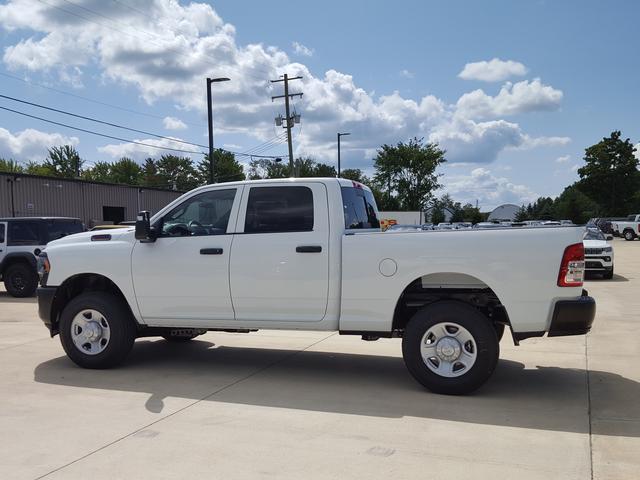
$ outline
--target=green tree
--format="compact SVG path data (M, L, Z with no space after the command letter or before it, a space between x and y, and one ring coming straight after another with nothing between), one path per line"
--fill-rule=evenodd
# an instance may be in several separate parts
M556 218L561 219L569 219L578 224L584 224L591 218L599 216L600 208L596 203L579 190L575 184L565 188L560 196L555 200L554 207Z
M25 168L25 173L33 175L48 176L53 176L53 173L50 168L42 164L35 161L28 161Z
M286 165L281 161L277 161L273 159L260 158L250 161L248 176L250 180L281 178L289 178L289 167L287 163Z
M469 222L475 224L483 221L484 217L478 208L467 202L462 208L463 214L463 221Z
M112 165L107 162L96 162L91 168L87 169L82 172L82 178L88 180L100 182L111 182L111 171Z
M246 178L243 166L236 159L233 153L220 149L215 149L213 153L214 164L213 169L214 181L220 183L244 180ZM197 170L201 184L208 184L210 179L210 167L208 153L199 164Z
M23 173L25 169L19 163L12 159L6 159L0 158L0 172L13 173Z
M577 184L578 189L602 208L602 213L608 216L619 216L628 214L632 209L634 201L633 197L640 187L640 173L638 169L639 160L634 155L636 150L630 139L622 140L620 131L613 131L609 137L605 137L601 141L585 150L584 160L586 165L577 170L581 180Z
M129 185L140 185L142 180L142 169L136 162L131 159L123 156L121 159L111 165L109 179L109 181L115 183Z
M522 205L516 214L515 219L516 222L521 222L525 221L530 220L529 215L527 209L524 205Z
M150 158L146 158L142 166L141 178L141 182L142 186L151 187L161 187L168 188L168 185L163 185L163 179L159 176L158 171L157 163L155 159L148 157Z
M170 188L182 191L188 191L198 186L200 182L198 173L189 157L181 157L174 155L163 155L155 163L157 170L157 177L161 186L165 188Z
M358 169L346 169L341 171L341 178L352 180L360 183L367 184L369 183L369 179L365 176L362 170Z
M78 151L71 145L62 145L48 149L48 154L44 161L43 166L49 171L52 176L67 178L80 178L84 162L80 157Z
M436 143L425 143L422 139L414 138L407 143L399 142L396 146L382 145L378 151L374 162L376 182L381 185L388 185L388 196L397 195L402 210L423 210L433 195L433 191L437 190L440 186L436 172L437 167L446 161L445 156L445 151L440 149Z

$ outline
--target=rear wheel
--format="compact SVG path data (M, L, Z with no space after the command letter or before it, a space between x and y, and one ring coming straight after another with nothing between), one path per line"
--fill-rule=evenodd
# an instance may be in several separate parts
M624 235L625 240L630 241L634 240L635 236L634 232L631 230L626 230L623 235Z
M402 346L404 361L409 371L419 383L435 393L458 395L472 392L481 386L492 374L497 364L499 353L499 343L496 330L488 318L473 307L457 301L441 301L430 305L417 312L408 323L404 333Z
M122 362L131 350L136 336L136 330L133 318L127 306L121 298L106 292L88 292L80 295L72 299L63 310L60 319L60 337L63 348L70 359L78 365L85 368L100 369L113 367Z
M7 268L7 269L3 275L5 288L10 295L21 298L32 296L36 291L38 280L37 273L31 266L26 263L17 263Z

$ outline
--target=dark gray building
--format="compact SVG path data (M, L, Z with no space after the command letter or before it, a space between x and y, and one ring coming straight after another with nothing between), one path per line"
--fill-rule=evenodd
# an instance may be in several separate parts
M109 184L79 180L21 174L0 173L0 217L41 216L60 216L80 218L88 228L100 224L117 223L128 220L135 220L138 211L147 210L155 213L164 206L180 196L183 192L153 188Z

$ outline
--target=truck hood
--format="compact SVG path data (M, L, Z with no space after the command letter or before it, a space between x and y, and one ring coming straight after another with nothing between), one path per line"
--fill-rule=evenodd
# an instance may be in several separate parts
M88 243L92 242L92 237L103 235L110 235L110 240L126 240L129 236L133 242L135 227L125 227L123 228L94 231L84 232L66 236L60 239L48 243L47 248L73 244Z

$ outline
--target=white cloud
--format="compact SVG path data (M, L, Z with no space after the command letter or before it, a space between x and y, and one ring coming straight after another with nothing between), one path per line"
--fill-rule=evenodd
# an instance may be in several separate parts
M304 56L309 57L313 56L314 52L314 50L309 48L302 44L298 42L294 41L292 45L294 49L294 53Z
M576 171L580 168L580 164L576 163L570 167L569 172L578 172Z
M398 92L378 96L358 86L351 75L333 70L317 76L302 63L294 62L279 48L260 44L238 45L234 26L224 22L209 4L201 3L182 4L172 0L149 0L140 14L115 2L73 1L113 20L93 22L69 15L51 5L30 0L8 0L0 9L0 26L15 32L27 31L29 36L6 48L3 59L8 69L47 73L73 72L75 82L97 70L105 84L136 89L144 100L150 103L160 100L171 102L179 108L205 114L206 94L202 79L209 75L228 76L232 81L214 85L216 132L237 133L253 137L259 143L273 137L273 117L283 110L282 105L271 103L271 95L282 94L282 84L269 84L283 72L304 78L291 83L291 90L304 92L304 98L295 100L295 108L302 116L302 126L294 141L296 155L309 154L323 161L335 161L335 131L351 131L348 143L350 160L357 169L371 167L371 151L378 145L406 140L414 136L440 141L446 149L449 162L489 163L507 148L533 148L559 141L562 137L531 137L517 124L499 118L508 115L555 109L562 98L562 92L535 80L505 85L497 96L492 97L479 90L461 97L457 104L449 105L431 94L418 99L403 98ZM101 150L115 156L140 154L157 155L161 152L133 146L107 145ZM508 70L517 75L519 67L494 59L509 65ZM497 70L492 60L487 68Z
M475 204L477 199L482 211L488 211L503 203L526 204L534 201L540 196L525 185L513 183L508 178L494 175L489 169L480 167L472 170L469 175L450 175L444 178L444 191L451 194L458 201Z
M123 157L127 157L140 162L149 157L157 157L164 154L171 154L183 157L189 157L196 161L202 160L203 154L194 150L193 153L188 153L191 149L189 145L167 139L149 138L151 139L134 139L135 142L146 144L151 146L129 143L108 144L97 148L97 150L110 156L116 159ZM171 148L170 149L184 150L188 152L163 150L152 146ZM180 140L176 136L176 140Z
M415 77L414 73L406 69L404 69L400 71L400 76L404 78L411 79Z
M525 135L524 141L520 148L523 149L531 149L541 147L550 147L565 146L571 142L571 137L551 136L532 137L528 135Z
M163 125L165 129L170 130L182 130L187 129L187 125L181 120L175 117L168 116L163 119Z
M564 163L568 162L571 158L571 156L569 155L564 155L564 156L557 157L555 161L558 163Z
M80 143L78 137L70 137L57 133L48 133L29 128L19 132L13 133L6 129L0 127L0 157L5 158L14 158L20 161L41 161L46 157L48 149L54 146L66 145L67 144L76 146Z
M558 109L563 96L563 92L550 86L542 84L539 78L532 81L525 80L514 84L507 82L500 90L497 96L489 96L481 89L474 90L461 96L456 105L458 114L467 118L485 118L514 115L536 111L548 111Z
M458 75L458 77L467 80L478 80L488 82L502 81L514 76L522 76L527 74L528 70L522 63L510 60L504 61L498 58L493 58L492 60L467 63L463 69Z

